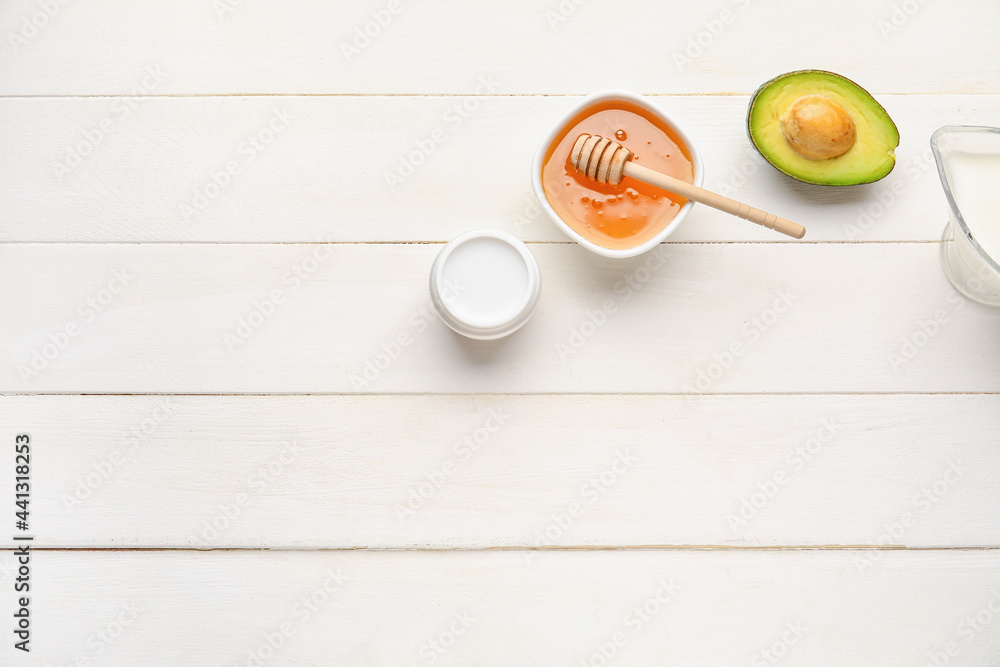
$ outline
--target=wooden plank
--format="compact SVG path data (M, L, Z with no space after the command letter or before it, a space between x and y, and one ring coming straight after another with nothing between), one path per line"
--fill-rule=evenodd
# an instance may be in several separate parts
M0 399L0 439L13 442L14 434L27 431L34 440L31 528L37 545L63 547L178 547L469 548L542 546L693 545L780 546L873 545L920 547L999 546L1000 396L472 396L7 396ZM2 486L13 487L12 466L3 466Z
M303 0L292 7L277 0L251 2L183 0L167 5L150 0L127 3L10 0L0 16L5 51L0 63L1 93L18 95L125 94L142 84L146 67L160 67L164 74L154 94L285 93L469 93L480 76L494 76L504 93L578 94L612 86L659 93L751 93L766 77L814 65L849 75L874 92L1000 92L1000 61L996 54L1000 8L986 0L907 4L853 0L799 12L778 4L737 0L708 3L637 2L625 10L613 4L543 0L472 7L457 0L428 4L375 0L347 7L316 0ZM618 44L580 65L583 45Z
M742 0L621 6L552 0L492 6L376 0L352 7L311 1L129 3L10 0L0 11L0 350L0 439L27 429L34 437L32 527L45 547L252 547L262 551L37 551L32 554L32 664L350 665L869 664L990 665L1000 657L997 455L1000 315L958 299L941 274L935 254L946 208L925 150L930 131L949 122L997 124L999 5L983 1L847 3L801 11ZM606 86L656 93L705 151L709 186L810 225L809 245L789 246L771 234L701 208L661 254L664 267L599 260L566 241L533 211L526 168L537 137L579 95ZM878 185L836 190L797 185L775 173L748 149L741 122L748 94L769 75L802 67L802 53L878 93L904 134L896 172ZM426 273L439 243L473 226L505 228L532 242L545 274L545 296L535 319L511 340L483 345L453 337L427 310ZM448 137L406 181L390 189L384 176L438 129ZM625 545L818 546L848 543L848 549L613 549ZM629 48L581 67L579 44L610 43L615 36ZM448 477L411 516L396 508L441 476ZM10 550L0 553L0 585L11 591L17 563ZM344 45L379 18L378 35L345 56ZM181 205L218 187L204 211L185 216ZM94 144L76 167L56 170L80 142ZM550 543L577 548L551 551L492 550ZM457 124L445 115L457 104L475 108ZM0 663L25 662L7 641ZM474 169L484 152L495 160L485 172ZM0 484L11 489L11 466L3 465Z
M561 97L295 97L2 99L0 108L0 170L0 241L166 242L445 241L472 227L505 229L528 241L568 241L538 208L530 185L529 166L537 141L577 99ZM747 97L683 96L653 98L690 132L705 157L707 187L807 225L807 241L927 241L940 239L948 211L928 146L932 131L947 123L992 124L1000 111L1000 96L948 96L904 95L880 97L899 125L902 138L895 172L876 184L854 188L832 188L799 183L775 171L751 149L744 128ZM785 237L705 207L698 207L671 241L787 241Z
M33 617L32 662L70 666L79 656L104 665L175 664L234 665L276 664L427 665L776 664L924 665L944 651L949 665L993 665L1000 650L997 614L999 557L996 551L877 552L878 565L858 571L855 553L836 551L754 552L647 552L546 552L529 561L524 552L322 552L94 553L36 552L33 556ZM8 663L25 659L6 641L2 652Z
M430 311L425 279L439 245L7 245L0 249L0 337L7 362L0 370L0 388L7 393L70 392L103 393L548 393L552 392L665 393L991 392L1000 391L1000 361L994 342L1000 327L1000 312L963 300L951 287L940 268L937 244L691 244L662 246L654 253L625 262L599 258L574 244L533 246L544 276L543 298L531 322L511 338L486 344L454 335Z

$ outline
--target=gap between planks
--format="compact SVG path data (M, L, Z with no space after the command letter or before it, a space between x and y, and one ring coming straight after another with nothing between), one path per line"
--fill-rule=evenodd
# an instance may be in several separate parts
M386 98L405 97L464 98L472 97L489 98L520 97L585 97L594 91L555 93L426 93L413 92L393 93L255 93L245 92L223 93L179 93L155 95L111 94L72 94L62 95L0 94L0 100L7 99L112 99L129 98L138 99L161 98L214 98L237 97L305 97L356 98ZM653 92L637 91L637 94L650 97L750 97L754 91L728 91L688 93ZM957 91L917 91L882 93L873 90L872 95L885 96L983 96L1000 95L1000 93Z
M368 241L238 241L229 242L209 241L0 241L0 245L42 245L51 246L108 245L217 245L224 246L327 245L359 246L380 245L443 245L451 239L437 240L407 241L403 240ZM918 240L818 240L775 240L716 240L664 241L662 245L825 245L837 244L846 245L891 244L905 245L914 244L942 244L941 240L932 239ZM551 246L573 245L577 241L524 241L526 245Z
M463 552L574 551L662 551L666 552L709 551L742 551L747 552L770 551L888 551L917 552L940 551L1000 551L1000 546L950 546L908 547L904 545L809 545L797 546L789 545L767 546L711 545L575 545L475 547L369 547L365 546L349 547L316 547L308 548L284 546L250 547L213 547L209 548L177 547L31 547L31 551L74 552L203 552L226 551L339 552L355 551L432 553L437 552Z
M478 392L463 393L455 392L268 392L264 393L250 392L211 392L205 393L187 392L0 392L0 397L67 396L166 396L189 397L347 397L479 397L539 396L637 396L660 397L748 397L809 396L999 396L1000 392L970 392L966 391L940 392L915 391L909 392L888 391L880 392L713 392L700 393L680 392L570 392L563 391L543 392L512 392L500 393Z

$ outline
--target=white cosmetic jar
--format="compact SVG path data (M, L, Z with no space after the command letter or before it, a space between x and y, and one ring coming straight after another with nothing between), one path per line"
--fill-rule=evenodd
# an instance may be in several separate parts
M489 230L475 230L458 236L445 245L435 260L430 273L430 292L434 307L445 324L458 333L473 339L490 340L507 336L523 326L530 317L539 299L541 290L541 276L538 262L524 243L504 232Z

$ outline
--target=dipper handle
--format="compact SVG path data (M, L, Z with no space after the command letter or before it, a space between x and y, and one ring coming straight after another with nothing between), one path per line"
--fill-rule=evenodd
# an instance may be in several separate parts
M572 147L569 159L571 165L587 178L600 183L618 184L626 176L674 193L800 240L805 234L805 228L801 225L683 181L646 167L632 161L633 154L618 142L597 135L581 134Z
M802 239L806 231L805 227L799 224L694 185L646 167L637 163L629 161L624 164L623 175L675 193L692 200L798 239Z

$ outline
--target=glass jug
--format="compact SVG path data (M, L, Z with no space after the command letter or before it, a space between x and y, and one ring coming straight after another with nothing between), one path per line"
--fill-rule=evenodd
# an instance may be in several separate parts
M944 271L953 286L968 298L987 305L1000 307L1000 128L968 126L946 126L937 130L931 137L931 147L949 206L949 220L942 237L941 256Z

